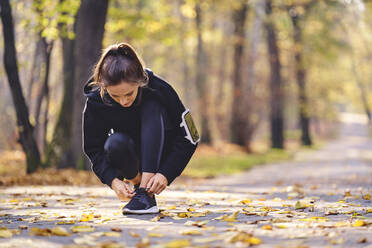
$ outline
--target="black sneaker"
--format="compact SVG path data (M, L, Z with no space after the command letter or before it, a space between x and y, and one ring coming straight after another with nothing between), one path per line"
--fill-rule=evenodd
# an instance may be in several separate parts
M154 214L159 213L159 210L156 203L155 196L151 197L147 194L147 192L145 188L136 188L134 197L129 201L129 203L124 206L122 210L123 214L123 215L128 214Z

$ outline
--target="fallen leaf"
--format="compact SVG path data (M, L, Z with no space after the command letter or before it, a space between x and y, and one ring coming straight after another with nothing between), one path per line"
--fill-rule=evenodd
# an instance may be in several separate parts
M272 230L272 226L270 225L265 225L261 227L261 229L266 230Z
M132 231L129 232L130 236L131 236L135 238L139 238L140 236L140 235Z
M235 234L227 240L230 243L242 242L251 245L257 245L261 244L261 240L259 238L255 237L252 235L246 232L241 231Z
M78 221L85 222L90 221L94 218L94 214L83 214L83 217Z
M30 231L29 233L32 235L43 236L50 236L52 234L51 229L47 228L43 228L33 227Z
M86 235L81 236L83 237L78 237L73 239L73 242L79 245L83 245L96 246L96 238L92 236Z
M104 232L104 236L111 237L119 237L122 235L120 233L116 232Z
M111 231L118 232L122 232L122 229L117 227L113 227L112 226Z
M168 248L181 248L191 246L191 244L190 240L186 239L181 239L177 240L173 240L165 244L165 247Z
M94 231L94 227L92 226L86 226L82 225L80 226L74 226L70 228L72 232L76 233L85 232L92 232Z
M11 231L9 230L0 230L0 238L11 238L13 235Z
M99 244L99 248L123 248L124 246L118 243L110 241L105 241L107 242L101 243Z
M56 226L57 227L52 228L51 230L52 234L59 236L69 236L70 234L65 228Z
M145 248L150 247L150 243L151 244L149 239L146 237L144 238L140 241L140 242L136 244L136 248Z
M371 195L370 194L366 194L361 197L365 200L371 200Z
M238 203L245 204L252 203L252 200L250 199L245 199L243 200L242 200Z
M361 220L357 220L351 225L354 227L358 227L365 226L366 225L365 221Z
M157 233L151 232L149 234L148 232L148 237L162 237L165 235L161 233Z
M185 235L202 235L202 232L197 230L193 230L191 229L189 230L184 230L180 231L180 234Z
M64 225L75 224L75 221L74 220L71 220L67 221L60 221L56 223L59 225Z

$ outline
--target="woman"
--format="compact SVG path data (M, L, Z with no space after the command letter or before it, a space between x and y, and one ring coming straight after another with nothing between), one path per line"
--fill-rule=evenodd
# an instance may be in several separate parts
M159 212L154 194L160 194L175 178L181 174L194 152L200 139L189 110L185 108L174 89L164 80L156 75L148 68L144 69L142 62L133 48L126 43L112 45L105 49L95 68L93 76L89 79L84 88L84 95L88 97L83 113L83 148L92 165L92 169L100 180L114 190L120 200L131 198L129 202L123 209L123 214L135 213L139 214ZM134 191L123 179L134 185Z

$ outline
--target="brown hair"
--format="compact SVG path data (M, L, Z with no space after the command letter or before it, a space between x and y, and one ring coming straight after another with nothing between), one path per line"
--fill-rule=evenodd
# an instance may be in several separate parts
M137 54L133 47L127 43L120 43L111 45L103 50L102 54L96 65L94 69L94 81L89 84L93 86L100 86L100 93L102 100L106 103L105 99L106 91L105 87L108 86L121 84L119 83L124 82L139 84L140 87L146 87L149 81L149 77L147 73L144 69L144 64Z

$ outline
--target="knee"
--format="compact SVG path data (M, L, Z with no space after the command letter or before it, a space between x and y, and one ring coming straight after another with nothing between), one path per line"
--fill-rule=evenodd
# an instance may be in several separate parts
M162 117L161 118L167 127L169 125L168 122L169 122L167 112L165 108L162 104L157 101L153 100L149 100L145 102L144 101L142 108L142 121L152 123L160 117Z
M124 133L119 132L115 132L108 137L105 143L104 148L107 154L112 155L121 154L129 152L132 152L134 149L134 143L131 137Z

